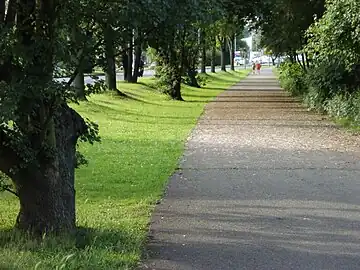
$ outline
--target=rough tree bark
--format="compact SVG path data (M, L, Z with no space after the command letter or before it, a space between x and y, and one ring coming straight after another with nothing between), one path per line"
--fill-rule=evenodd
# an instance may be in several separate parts
M181 76L178 76L177 74L175 81L174 79L173 84L170 91L170 96L175 100L183 101L183 99L181 93Z
M180 66L178 62L179 61L178 56L174 48L174 44L172 44L176 41L174 39L173 41L169 46L169 51L168 49L169 57L168 66L170 67L170 71L171 83L169 91L168 91L171 98L175 100L178 100L183 101L183 99L181 93L182 71L184 63L184 43L181 49L180 60Z
M85 122L80 115L63 103L60 98L51 92L44 94L28 91L26 95L20 95L17 106L15 122L20 131L16 138L4 129L0 129L0 170L6 174L13 180L20 203L20 208L16 223L16 227L24 231L40 234L47 232L54 232L69 231L75 227L75 193L74 186L75 150L77 140L87 129ZM9 82L15 80L24 83L19 87L33 88L38 89L47 87L52 79L55 42L54 38L57 2L53 0L18 0L16 7L16 33L20 39L18 45L26 54L24 68L17 72L11 72ZM32 160L24 156L24 152L32 153ZM21 143L21 135L26 140L27 144ZM33 50L34 46L38 50Z
M53 156L49 156L49 153L41 152L37 159L37 165L30 165L11 176L15 184L17 193L20 201L20 210L16 222L16 228L37 234L41 234L45 232L55 232L70 231L75 228L75 191L74 187L75 155L77 139L85 131L86 127L85 123L81 117L73 110L64 104L56 112L54 118L56 145Z

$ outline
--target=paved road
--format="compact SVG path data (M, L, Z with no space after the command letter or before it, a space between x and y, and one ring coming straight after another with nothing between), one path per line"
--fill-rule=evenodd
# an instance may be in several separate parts
M208 105L205 113L190 137L179 171L171 178L165 199L157 207L152 221L149 248L149 258L140 269L173 270L233 270L238 269L261 270L303 269L320 270L360 269L360 177L359 138L338 129L322 116L309 112L281 89L271 72L267 69L262 76L252 75L220 96L216 101Z

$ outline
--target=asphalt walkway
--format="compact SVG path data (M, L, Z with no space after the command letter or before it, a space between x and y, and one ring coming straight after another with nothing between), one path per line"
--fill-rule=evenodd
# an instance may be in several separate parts
M151 226L151 237L149 245L150 257L140 269L173 270L229 270L245 269L258 270L283 269L342 270L360 269L360 141L358 137L341 130L323 116L310 112L281 89L271 70L264 70L262 75L252 75L219 96L215 102L210 103L188 141L186 150L178 172L171 178L165 199L156 207Z

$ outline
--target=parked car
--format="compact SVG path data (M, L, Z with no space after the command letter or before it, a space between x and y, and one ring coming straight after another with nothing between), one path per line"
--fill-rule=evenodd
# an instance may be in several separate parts
M245 59L241 57L235 57L234 60L235 65L237 66L241 65L245 65Z

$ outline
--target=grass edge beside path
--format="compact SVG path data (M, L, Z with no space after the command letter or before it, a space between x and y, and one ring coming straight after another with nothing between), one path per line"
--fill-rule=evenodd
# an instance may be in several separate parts
M21 237L12 231L18 209L18 201L10 194L0 192L0 269L10 270L87 269L134 269L138 264L142 257L147 236L150 218L156 202L161 198L169 178L177 166L184 149L185 142L203 112L205 105L219 94L247 75L249 71L241 71L201 75L207 78L207 85L200 89L184 86L182 92L186 102L174 101L154 89L154 79L145 78L140 80L140 84L118 83L119 89L125 92L130 98L123 98L109 93L90 96L89 102L83 102L79 105L72 105L80 114L91 119L99 124L102 142L94 145L82 144L81 149L89 161L89 165L77 170L76 177L77 224L80 228L74 238L51 238L46 236L39 242Z

